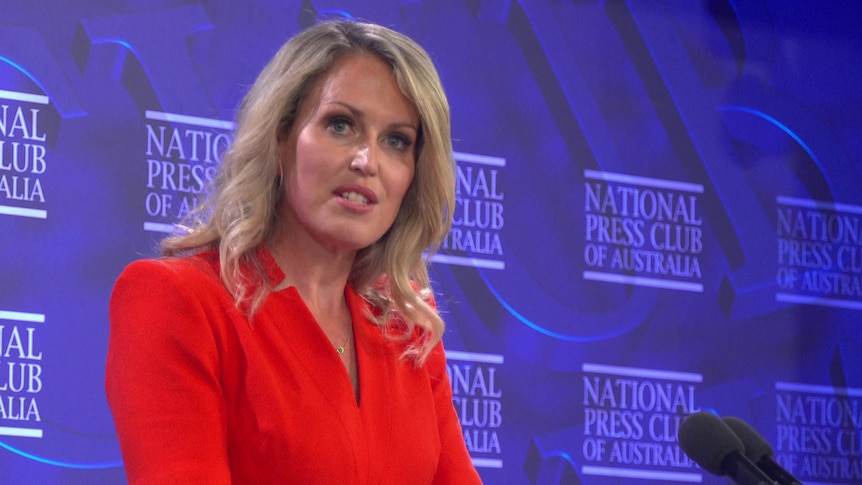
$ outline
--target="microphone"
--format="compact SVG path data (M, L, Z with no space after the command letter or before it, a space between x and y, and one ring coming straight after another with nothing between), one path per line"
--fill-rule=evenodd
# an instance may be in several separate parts
M802 483L788 471L774 461L773 454L773 449L766 439L747 423L739 418L727 416L722 419L727 426L732 430L743 443L745 451L745 455L768 475L780 485L802 485Z
M774 481L745 456L743 443L725 423L717 416L708 412L698 412L687 417L682 423L678 431L678 441L684 452L704 469L715 475L727 475L739 485L775 485Z

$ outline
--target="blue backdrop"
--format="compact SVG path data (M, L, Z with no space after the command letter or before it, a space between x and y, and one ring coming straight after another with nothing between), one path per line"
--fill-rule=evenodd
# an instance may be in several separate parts
M320 17L344 16L370 20L403 31L423 45L437 62L450 102L459 179L455 224L431 270L448 327L445 338L456 405L474 461L486 483L725 483L692 463L679 449L675 434L682 417L702 409L744 418L773 444L777 460L807 483L862 483L862 191L862 3L791 0L613 0L599 1L423 0L328 1L14 0L4 2L0 27L0 483L123 483L122 462L103 390L108 298L115 278L130 260L156 255L156 243L194 201L194 196L215 173L239 100L264 64L285 40Z

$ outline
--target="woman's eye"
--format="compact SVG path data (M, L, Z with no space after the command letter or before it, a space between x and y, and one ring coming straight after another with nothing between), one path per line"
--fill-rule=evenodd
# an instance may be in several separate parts
M407 138L402 135L390 135L386 140L387 145L392 148L398 150L403 150L409 147L412 142Z
M345 134L350 130L351 124L348 120L341 118L335 118L330 120L329 125L332 130L336 133L341 134Z

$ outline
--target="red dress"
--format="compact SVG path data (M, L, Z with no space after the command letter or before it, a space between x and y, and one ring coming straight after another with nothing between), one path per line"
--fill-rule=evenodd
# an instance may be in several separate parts
M218 277L218 257L212 251L188 258L138 261L129 265L116 282L110 305L111 327L107 362L106 389L130 483L358 483L477 483L481 482L470 460L453 403L442 344L437 346L426 364L420 368L400 358L401 345L384 338L378 326L365 317L366 302L348 286L345 291L353 321L360 399L357 403L346 369L294 287L270 294L251 324L239 311ZM284 277L267 251L260 252L273 282Z

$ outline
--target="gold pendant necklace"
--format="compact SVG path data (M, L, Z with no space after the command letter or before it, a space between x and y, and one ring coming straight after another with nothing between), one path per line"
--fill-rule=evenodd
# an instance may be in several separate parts
M336 351L339 355L344 353L346 347L349 343L351 339L352 335L352 321L349 327L349 333L347 339L343 345L339 346L336 347Z

